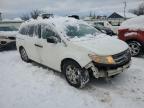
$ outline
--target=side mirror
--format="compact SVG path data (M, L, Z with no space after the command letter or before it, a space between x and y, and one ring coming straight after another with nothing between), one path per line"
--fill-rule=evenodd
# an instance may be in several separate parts
M57 44L58 43L58 39L56 37L52 36L50 37L48 37L47 40L48 43L52 43Z

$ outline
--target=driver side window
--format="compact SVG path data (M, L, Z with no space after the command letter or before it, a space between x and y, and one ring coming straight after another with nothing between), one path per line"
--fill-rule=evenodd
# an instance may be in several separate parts
M52 31L46 28L42 31L42 37L43 39L47 39L48 37L55 36L55 32Z

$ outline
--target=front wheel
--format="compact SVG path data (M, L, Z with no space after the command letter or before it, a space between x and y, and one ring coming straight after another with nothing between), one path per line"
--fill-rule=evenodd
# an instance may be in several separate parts
M128 41L129 48L130 46L131 54L133 57L138 56L141 54L141 44L139 42L135 41L130 41L129 43Z
M88 71L85 70L81 68L81 66L77 63L73 61L69 61L65 62L63 66L63 70L62 71L64 72L67 82L71 85L77 88L83 88L89 81L89 75Z

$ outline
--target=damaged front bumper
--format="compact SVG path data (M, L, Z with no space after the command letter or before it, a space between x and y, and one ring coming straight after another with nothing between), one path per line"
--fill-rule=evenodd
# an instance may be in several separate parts
M128 62L122 65L111 65L97 64L93 62L91 62L85 66L85 69L88 70L88 71L93 73L93 75L95 78L108 77L114 76L123 72L129 68L131 64L131 61Z

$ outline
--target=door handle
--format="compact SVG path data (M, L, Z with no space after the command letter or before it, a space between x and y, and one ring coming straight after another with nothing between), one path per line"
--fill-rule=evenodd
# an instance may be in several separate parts
M44 48L43 47L42 45L34 44L36 47Z

